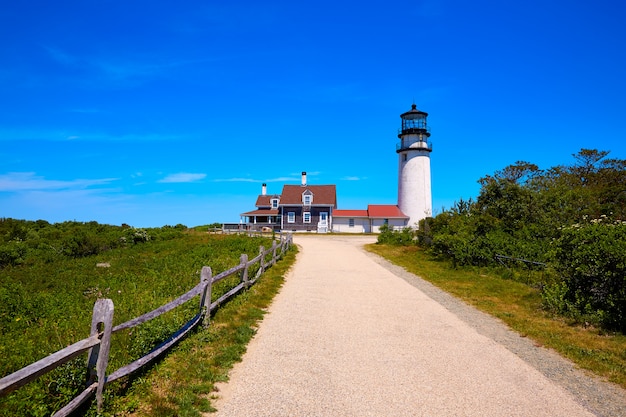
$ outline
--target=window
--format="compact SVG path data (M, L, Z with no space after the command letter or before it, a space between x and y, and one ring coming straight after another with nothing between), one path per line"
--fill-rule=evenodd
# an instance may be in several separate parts
M288 223L295 223L295 212L288 212L288 220L287 218Z
M303 219L304 223L311 223L311 213L309 212L304 212L303 215Z
M271 202L272 209L274 209L278 208L278 206L279 200L277 199L272 199Z
M351 228L353 228L355 225L355 220L352 218L348 220L349 226Z
M303 193L302 198L303 205L311 205L312 203L313 197L312 193L308 190Z
M390 224L389 223L389 219L384 219L383 223L386 225Z

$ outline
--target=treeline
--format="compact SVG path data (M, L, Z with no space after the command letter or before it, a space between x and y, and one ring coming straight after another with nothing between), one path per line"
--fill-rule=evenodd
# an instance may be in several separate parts
M95 255L120 247L146 242L152 240L165 240L175 238L187 229L185 225L165 226L160 228L138 229L125 224L119 226L100 224L96 222L82 222L70 221L52 224L44 220L31 221L8 218L0 218L0 268L22 264L32 263L36 260L51 261L61 258L80 258Z
M534 164L521 161L480 179L481 189L476 200L460 200L450 209L420 223L416 241L435 255L452 261L455 266L496 266L508 259L523 259L522 265L535 268L545 263L544 280L536 284L541 288L545 306L562 314L611 329L626 331L626 160L608 158L609 152L589 149L583 149L574 155L575 161L572 165L558 166L543 170ZM404 242L413 241L407 231L381 236L381 241Z

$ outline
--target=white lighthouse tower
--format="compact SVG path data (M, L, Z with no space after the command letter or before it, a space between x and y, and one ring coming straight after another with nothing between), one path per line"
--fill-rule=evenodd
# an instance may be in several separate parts
M430 155L432 148L429 138L430 134L427 124L427 118L428 114L417 109L414 103L411 110L401 115L402 125L398 135L399 141L396 151L399 157L398 168L398 206L402 212L410 217L408 225L412 227L417 227L417 223L422 219L432 216L432 199L430 165Z

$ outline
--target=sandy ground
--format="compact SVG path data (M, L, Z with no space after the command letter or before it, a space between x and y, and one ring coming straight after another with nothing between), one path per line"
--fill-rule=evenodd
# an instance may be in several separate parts
M505 326L446 296L438 293L413 276L409 277L361 249L362 244L375 241L375 237L296 235L295 241L301 249L297 261L261 324L242 361L233 368L228 383L220 385L219 399L214 404L218 411L212 416L430 416L613 416L626 415L626 409L619 403L602 412L602 401L590 400L588 391L604 385L597 380L579 392L589 379L552 353L508 331ZM623 392L610 385L609 394L623 399ZM571 377L585 379L581 384L560 382Z

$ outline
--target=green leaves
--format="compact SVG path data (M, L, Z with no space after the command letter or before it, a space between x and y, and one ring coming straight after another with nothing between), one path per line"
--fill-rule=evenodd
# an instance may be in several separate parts
M215 275L238 264L242 253L255 257L261 245L268 247L272 244L269 239L210 234L191 231L181 225L142 230L124 227L72 222L54 224L0 219L0 248L20 244L22 262L0 269L0 376L5 376L89 335L93 303L100 297L112 298L115 304L114 324L118 324L150 311L176 298L198 284L202 266L210 265ZM80 357L76 363L44 376L0 400L0 416L29 415L50 415L83 388L86 357ZM109 371L129 363L166 339L198 312L198 302L191 301L144 325L113 336ZM213 288L214 299L233 286L225 279ZM138 236L138 242L119 242L122 236ZM123 390L124 386L107 387L107 395ZM18 234L27 240L15 240Z
M402 229L398 231L394 230L386 224L382 224L379 229L380 233L377 239L377 243L385 244L400 245L409 245L415 243L415 234L412 229L407 227Z
M608 152L591 149L583 149L574 156L576 163L570 166L559 166L543 171L533 164L522 161L480 179L481 189L476 201L461 201L435 218L422 221L417 235L419 242L435 254L452 260L454 266L467 265L482 266L495 265L495 254L549 264L560 274L562 280L555 283L543 283L545 306L583 321L591 321L609 328L626 329L626 287L624 275L626 260L626 235L622 221L626 219L626 160L606 159Z
M560 295L563 299L559 309L561 313L578 314L605 327L626 332L626 222L618 221L611 221L605 218L593 219L584 224L577 224L563 229L560 238L554 241L554 261L556 269L561 273L566 290Z

